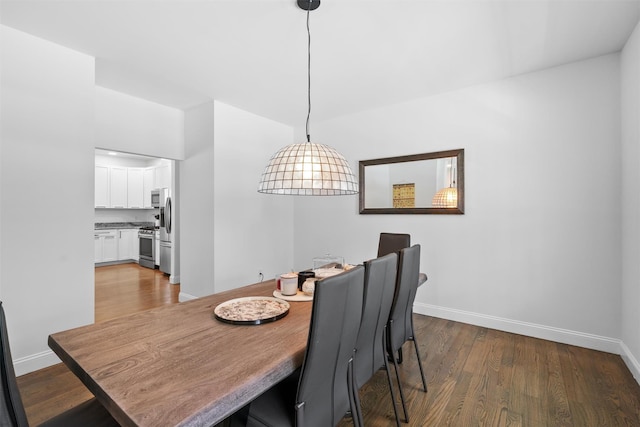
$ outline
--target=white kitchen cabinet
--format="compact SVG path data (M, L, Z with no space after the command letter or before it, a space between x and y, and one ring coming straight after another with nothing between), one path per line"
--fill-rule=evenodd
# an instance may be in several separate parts
M156 178L156 188L170 188L171 182L171 177L169 165L160 165L155 168Z
M142 209L152 209L151 200L151 191L157 188L169 188L171 179L169 165L163 165L155 167L128 167L95 165L95 208Z
M96 234L94 230L94 262L97 263L102 262L103 252L103 243L104 239L99 236L101 235Z
M155 189L155 168L151 167L143 169L143 208L153 208L151 201L151 191Z
M95 166L95 208L106 208L110 207L109 192L109 167L105 166Z
M122 229L100 230L94 230L94 263L100 263L127 260L132 260L137 261L139 257L138 229Z
M143 182L144 178L143 173L143 168L127 168L127 208L136 208L140 209L143 208Z
M118 235L118 260L138 260L138 252L136 244L138 240L137 237L138 229L117 229Z
M96 263L101 262L117 261L118 257L118 234L116 230L94 230L94 260Z
M117 237L115 232L113 235L108 235L104 237L103 252L103 262L112 261L117 260L118 256L118 242Z
M110 167L110 206L113 208L124 208L128 207L127 192L128 188L127 183L127 178L128 172L126 167Z

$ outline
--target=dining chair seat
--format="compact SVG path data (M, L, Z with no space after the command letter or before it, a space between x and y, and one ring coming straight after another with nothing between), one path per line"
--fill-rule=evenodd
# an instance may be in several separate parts
M29 427L28 421L18 387L10 349L5 315L3 306L0 300L0 379L2 383L2 395L0 399L0 427ZM115 427L120 426L99 402L93 398L56 416L40 425L42 427Z
M315 286L307 346L303 363L298 375L294 374L265 392L240 411L232 416L230 420L231 425L282 427L314 427L335 426L347 412L355 413L355 399L353 395L353 381L352 362L362 313L364 276L364 267L358 266L350 270L318 281Z

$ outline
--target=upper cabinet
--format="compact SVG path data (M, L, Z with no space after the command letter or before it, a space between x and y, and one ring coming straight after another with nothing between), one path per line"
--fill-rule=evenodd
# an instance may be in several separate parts
M146 158L142 156L130 155L121 159L112 159L110 155L96 154L95 167L95 208L132 209L153 209L151 202L151 193L154 189L171 187L172 166L170 161L164 159Z
M143 168L127 168L127 208L137 208L141 209L144 208L143 203Z
M169 172L169 167L161 166L162 172L157 174L157 167L139 168L130 168L124 167L95 165L95 208L140 209L151 209L151 191L156 188L161 188L156 175L161 175L163 183L171 180L165 174Z
M157 166L155 169L156 177L156 188L170 188L171 182L171 177L169 165L165 164Z
M95 208L105 208L110 207L109 188L109 168L106 166L95 166Z
M110 208L128 208L127 191L127 168L123 167L110 167Z

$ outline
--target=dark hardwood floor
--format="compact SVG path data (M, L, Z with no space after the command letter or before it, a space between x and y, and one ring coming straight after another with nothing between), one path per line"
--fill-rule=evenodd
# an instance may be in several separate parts
M405 344L401 375L409 406L410 426L530 426L534 427L561 426L640 426L640 387L625 365L620 356L431 317L414 315L415 327L429 388L429 393L423 393L414 351L410 343ZM162 274L133 265L122 265L96 268L96 322L128 313L178 301L179 286L170 284ZM91 397L79 380L60 364L18 378L30 424L36 425L54 415ZM384 371L379 371L361 391L365 426L390 426L395 423ZM351 419L345 419L338 426L343 427L352 425Z
M144 310L178 302L180 286L169 284L168 277L159 271L141 267L134 263L95 267L95 321L99 322ZM79 379L62 364L58 364L17 378L30 426L36 426L62 412L93 397Z
M405 359L401 369L404 390L407 396L410 421L409 426L577 426L640 426L640 387L620 357L616 355L426 316L414 315L416 333L428 383L428 393L423 392L418 368L412 343L405 344L403 351ZM394 419L385 372L380 370L361 392L365 425L376 426L392 425ZM339 426L350 426L352 421L344 420Z

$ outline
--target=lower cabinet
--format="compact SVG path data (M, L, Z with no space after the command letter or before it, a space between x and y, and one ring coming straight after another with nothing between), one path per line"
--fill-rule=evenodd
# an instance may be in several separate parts
M113 229L111 230L94 230L94 262L99 263L128 260L138 261L139 257L139 248L138 229Z
M118 261L118 234L116 230L94 230L94 262L98 263L103 262Z
M118 232L118 260L138 260L139 256L138 237L138 229L119 229Z

